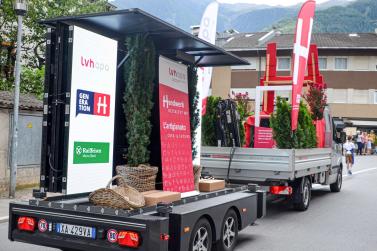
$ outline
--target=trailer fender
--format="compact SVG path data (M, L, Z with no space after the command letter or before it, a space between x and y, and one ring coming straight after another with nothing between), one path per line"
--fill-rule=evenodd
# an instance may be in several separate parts
M215 230L219 228L219 226L216 226L215 222L214 221L211 216L210 216L207 214L204 215L198 219L194 226L202 219L205 218L210 223L212 235L212 241L215 243L217 239L218 235L219 236L216 232L218 232Z

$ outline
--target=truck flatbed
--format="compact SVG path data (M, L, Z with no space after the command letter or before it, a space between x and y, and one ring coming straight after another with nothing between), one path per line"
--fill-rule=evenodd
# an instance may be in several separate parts
M216 147L202 147L201 158L201 162L204 168L203 173L208 174L216 178L226 179L228 176L228 168L229 166L229 180L243 183L272 181L277 180L282 180L289 181L298 178L314 174L328 170L331 166L332 158L331 160L332 148L300 149L266 149L244 148Z

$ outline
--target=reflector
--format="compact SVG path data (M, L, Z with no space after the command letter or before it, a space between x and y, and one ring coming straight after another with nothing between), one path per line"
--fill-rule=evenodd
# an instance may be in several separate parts
M30 217L26 217L22 216L18 218L18 229L24 231L34 232L36 223L34 218Z
M138 233L130 231L119 231L118 236L118 244L121 246L125 246L135 248L139 247L140 243L140 238Z

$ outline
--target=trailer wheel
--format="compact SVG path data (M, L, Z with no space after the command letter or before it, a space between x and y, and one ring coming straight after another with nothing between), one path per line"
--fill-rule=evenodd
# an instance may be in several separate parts
M207 219L203 218L196 223L196 224L191 234L190 241L190 251L211 251L212 247L212 231L211 226Z
M338 172L337 179L335 183L331 184L330 183L330 188L331 192L340 192L342 185L342 169L340 168Z
M226 214L223 221L222 226L220 239L217 244L217 249L220 251L233 251L236 245L237 240L238 236L238 219L237 215L233 209L230 209Z
M311 195L311 187L309 179L304 177L302 181L297 185L294 188L294 192L293 190L295 200L293 205L296 210L300 211L304 211L308 209L310 203Z

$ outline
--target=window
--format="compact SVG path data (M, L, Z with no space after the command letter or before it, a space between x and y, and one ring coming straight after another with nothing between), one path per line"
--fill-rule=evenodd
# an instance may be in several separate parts
M347 70L348 68L348 59L346 58L335 58L335 69L338 70Z
M375 91L374 94L374 104L377 104L377 91Z
M290 70L291 64L291 59L288 57L284 57L280 58L279 56L277 66L278 70Z
M322 70L326 70L327 68L327 58L319 58L318 65L319 63L319 69Z

